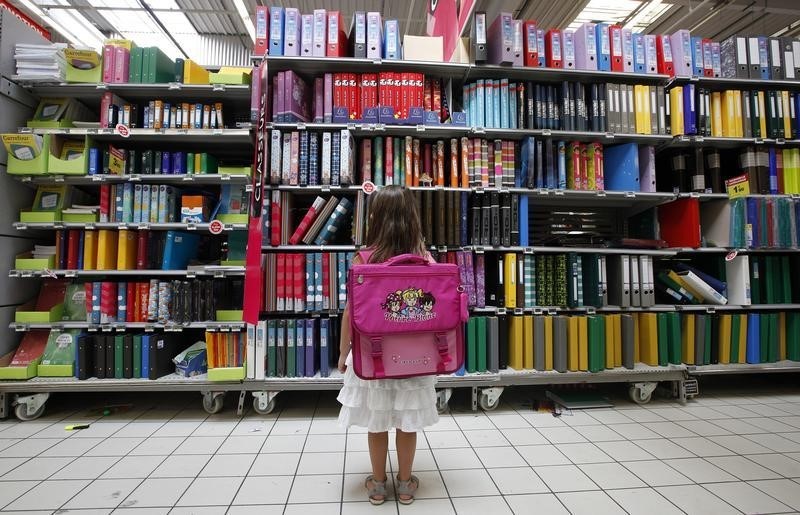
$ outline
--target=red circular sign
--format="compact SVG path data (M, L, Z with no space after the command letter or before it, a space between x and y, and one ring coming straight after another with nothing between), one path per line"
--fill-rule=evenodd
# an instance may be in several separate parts
M732 250L726 255L725 260L729 262L730 261L734 260L738 255L738 250Z
M369 195L375 191L376 187L371 181L365 181L362 185L362 190L368 195Z
M121 124L117 124L115 128L115 131L121 136L127 139L130 135L130 130L127 125Z
M214 220L210 223L209 228L209 232L212 234L217 235L222 233L224 228L224 224L218 220Z

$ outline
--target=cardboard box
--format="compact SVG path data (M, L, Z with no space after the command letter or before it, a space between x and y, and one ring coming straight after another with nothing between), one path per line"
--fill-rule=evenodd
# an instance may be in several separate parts
M410 60L438 62L443 62L443 38L440 36L430 37L432 36L419 36L405 35L403 39L403 60Z

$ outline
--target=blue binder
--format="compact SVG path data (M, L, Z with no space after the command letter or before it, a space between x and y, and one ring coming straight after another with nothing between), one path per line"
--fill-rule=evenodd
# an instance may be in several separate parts
M268 54L271 56L283 56L284 23L284 11L283 7L272 6L270 9L270 29Z
M315 353L316 319L306 319L305 324L305 337L306 341L305 344L305 376L312 377L316 374Z
M141 358L141 378L149 378L149 367L150 369L149 358L150 353L149 350L150 346L150 342L152 335L147 333L142 334L141 351L142 355Z
M633 36L634 64L634 73L646 73L646 59L645 48L644 35L640 33L634 33Z
M566 146L564 141L559 141L557 144L557 177L558 183L557 185L558 189L566 189L567 185L566 172Z
M632 191L636 192L640 191L638 145L634 143L622 144L604 148L604 173L605 189L611 191Z
M775 147L771 147L768 149L769 153L769 194L778 194L778 177L777 168L776 151Z
M321 377L328 377L330 374L330 369L329 362L330 358L329 351L329 344L331 343L329 337L330 333L329 324L329 318L320 318L320 335L319 339L320 351L320 360L319 365Z
M756 313L748 314L747 340L746 343L746 361L751 364L760 363L760 316Z
M296 324L295 336L296 376L301 377L305 376L305 355L306 357L305 348L306 339L305 336L305 320L299 319Z
M520 246L525 247L529 245L529 224L528 215L529 207L528 202L530 198L526 195L520 195L519 200L519 218Z
M702 38L698 37L691 37L692 55L692 67L693 75L701 78L704 74L703 54L702 47Z
M695 84L686 84L683 88L684 127L685 134L697 134L697 122L695 98Z
M187 268L191 260L196 257L201 238L199 234L194 234L186 232L172 231L167 231L162 263L161 270L183 270Z
M609 25L605 23L598 23L595 28L596 36L597 64L597 69L601 71L611 71L610 41L609 40Z

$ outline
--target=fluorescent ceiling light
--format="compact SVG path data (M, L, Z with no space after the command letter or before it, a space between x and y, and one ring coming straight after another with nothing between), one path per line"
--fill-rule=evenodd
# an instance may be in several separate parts
M643 30L664 13L669 8L669 4L663 4L661 0L590 0L583 10L567 28L576 29L586 22L598 22L621 23L637 9L641 9L624 27L637 31Z
M634 30L642 30L649 26L654 21L660 17L670 6L667 4L662 4L662 0L649 0L646 6L629 21L624 27Z
M234 4L238 13L241 18L252 41L255 42L255 29L249 14L243 0L234 0Z
M99 30L90 23L78 12L72 9L53 9L47 12L44 11L30 0L19 0L32 14L41 19L44 24L49 26L62 35L71 43L76 46L82 46L97 49L101 47L105 37ZM59 5L68 5L70 4L59 1Z

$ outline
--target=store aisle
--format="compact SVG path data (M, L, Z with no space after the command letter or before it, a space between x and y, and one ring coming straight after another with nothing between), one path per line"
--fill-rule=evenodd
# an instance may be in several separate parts
M800 392L795 388L762 385L737 391L705 385L701 397L686 406L662 399L641 408L619 397L616 408L567 413L559 417L531 411L529 398L542 392L520 388L508 393L498 410L487 414L465 411L465 398L456 398L452 411L420 439L415 469L422 483L415 503L407 508L391 500L379 508L368 504L362 484L369 467L365 435L355 432L345 433L336 426L337 405L332 392L281 394L279 412L263 417L250 412L240 420L234 413L232 395L223 414L208 417L195 394L90 397L84 394L53 399L44 418L23 424L13 420L0 421L0 505L4 512L168 514L278 514L429 513L434 514L569 513L647 513L779 513L800 511ZM131 410L103 417L86 410L109 402L134 404ZM65 424L90 423L88 430L66 432Z

